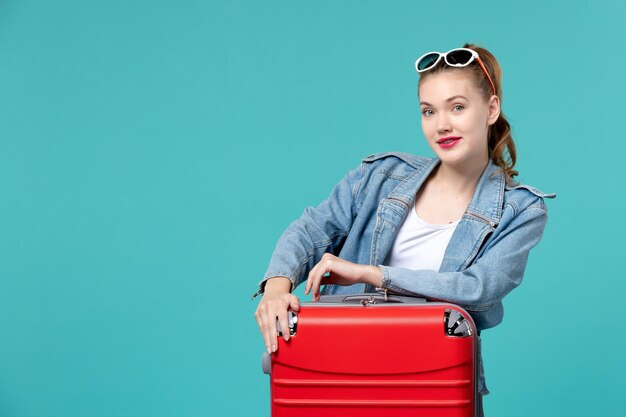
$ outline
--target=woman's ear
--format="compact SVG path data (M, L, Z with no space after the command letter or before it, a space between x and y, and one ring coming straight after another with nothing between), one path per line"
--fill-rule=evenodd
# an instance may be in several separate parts
M487 118L488 125L493 125L497 120L500 114L500 98L496 95L492 95L489 100L488 105L488 120Z

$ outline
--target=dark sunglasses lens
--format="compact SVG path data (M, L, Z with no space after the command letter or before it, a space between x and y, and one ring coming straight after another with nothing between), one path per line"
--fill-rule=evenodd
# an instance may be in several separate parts
M434 65L434 64L437 60L439 58L439 54L433 54L435 53L424 56L418 63L418 67L419 71L427 69Z
M472 57L472 53L468 51L464 50L457 50L452 52L447 55L447 60L449 64L454 65L462 65L466 64L470 61Z

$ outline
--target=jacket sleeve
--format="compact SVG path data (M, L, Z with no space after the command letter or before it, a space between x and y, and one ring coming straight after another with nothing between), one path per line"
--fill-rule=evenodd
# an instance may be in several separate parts
M487 310L497 305L507 294L521 283L530 250L540 242L547 220L547 211L543 201L539 200L522 211L506 223L501 222L479 257L465 270L458 272L441 272L425 270L413 270L379 265L383 273L382 288L391 291L451 302L474 311Z
M321 258L324 253L329 252L334 253L334 249L340 246L350 231L355 215L355 201L361 185L366 164L362 163L359 167L348 172L345 176L334 188L327 199L316 207L306 207L301 217L290 224L280 237L273 252L267 269L263 279L259 284L259 293L263 293L266 280L272 277L281 276L289 278L292 284L292 290L304 280L305 275Z

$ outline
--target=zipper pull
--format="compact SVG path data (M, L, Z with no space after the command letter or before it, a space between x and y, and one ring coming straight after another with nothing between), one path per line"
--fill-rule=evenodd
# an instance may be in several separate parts
M252 295L251 299L254 300L260 293L261 295L261 289L258 289L260 290L256 290L258 291Z
M380 287L376 287L376 290L380 292L381 290L383 293L384 297L384 301L387 302L388 300L388 289L386 288Z

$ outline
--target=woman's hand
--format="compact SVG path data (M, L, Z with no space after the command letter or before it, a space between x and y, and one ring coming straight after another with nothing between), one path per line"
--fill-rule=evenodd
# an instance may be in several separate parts
M277 342L278 332L276 326L276 318L278 318L283 335L284 340L288 342L290 334L288 324L288 309L299 311L299 301L297 297L290 293L291 285L291 281L285 277L275 277L269 279L266 283L264 293L255 313L256 320L261 331L266 347L268 354L277 351Z
M329 253L325 253L318 264L316 264L310 272L306 283L305 292L307 295L312 291L312 297L313 301L318 301L320 297L320 286L326 284L333 284L345 286L357 283L362 283L371 284L377 287L382 286L382 271L377 266L356 264L340 258Z

